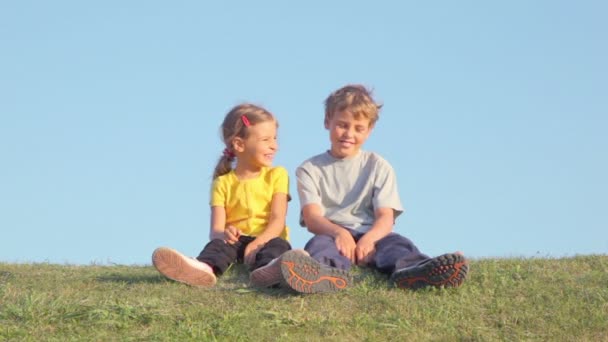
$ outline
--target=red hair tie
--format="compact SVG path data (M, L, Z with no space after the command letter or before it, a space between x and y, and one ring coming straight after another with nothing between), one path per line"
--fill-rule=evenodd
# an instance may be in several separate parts
M228 158L231 159L235 158L235 153L227 148L226 147L223 151L223 156Z
M243 124L247 127L249 127L251 125L249 120L248 119L245 115L242 115L241 117Z

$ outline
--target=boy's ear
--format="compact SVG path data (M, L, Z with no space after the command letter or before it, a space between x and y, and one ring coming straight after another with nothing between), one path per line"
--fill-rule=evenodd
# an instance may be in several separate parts
M329 120L326 118L325 117L324 123L325 129L329 129Z
M232 146L234 150L234 151L243 153L245 148L245 143L243 139L239 137L237 137L232 140Z

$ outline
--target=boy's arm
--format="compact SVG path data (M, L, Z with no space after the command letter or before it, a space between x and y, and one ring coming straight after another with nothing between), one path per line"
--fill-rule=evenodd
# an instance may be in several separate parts
M272 196L270 216L267 226L263 232L259 235L246 247L244 255L245 263L249 265L253 265L257 251L273 238L279 237L285 228L286 224L286 218L288 202L288 195L285 193L276 193Z
M396 217L403 211L397 188L396 174L388 162L380 157L376 156L376 176L374 182L373 204L374 212L374 221L369 231L358 240L357 247L357 262L361 265L368 264L375 253L375 243L392 232Z
M356 245L354 239L350 233L343 227L333 223L323 216L321 208L316 204L307 204L302 209L302 215L307 228L310 232L316 235L328 235L334 238L337 248L343 256L347 257L353 262L355 262L355 251Z
M394 212L392 208L379 208L375 210L375 220L370 230L361 237L357 243L355 252L356 256L357 264L364 265L369 263L375 252L375 243L392 232L394 221Z

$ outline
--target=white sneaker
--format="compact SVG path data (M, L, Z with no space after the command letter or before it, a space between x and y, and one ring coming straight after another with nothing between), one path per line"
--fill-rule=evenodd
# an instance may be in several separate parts
M167 247L160 247L155 250L152 256L152 262L156 269L167 278L193 286L202 287L213 287L216 283L216 277L211 266L205 263L186 256L177 251Z
M280 262L281 256L274 259L266 265L259 268L251 272L250 277L250 281L253 286L262 287L269 287L280 284L282 279L281 266ZM308 252L302 249L297 249L292 251L304 255L308 255Z

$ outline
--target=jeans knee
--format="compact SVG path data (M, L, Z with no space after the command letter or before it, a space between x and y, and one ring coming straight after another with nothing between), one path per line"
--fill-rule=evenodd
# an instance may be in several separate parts
M280 237L277 237L272 239L266 244L270 244L270 243L286 247L289 249L291 249L291 247L290 243L286 240Z
M304 249L308 251L315 250L319 248L325 249L328 244L334 244L334 238L328 235L316 235L307 242Z

